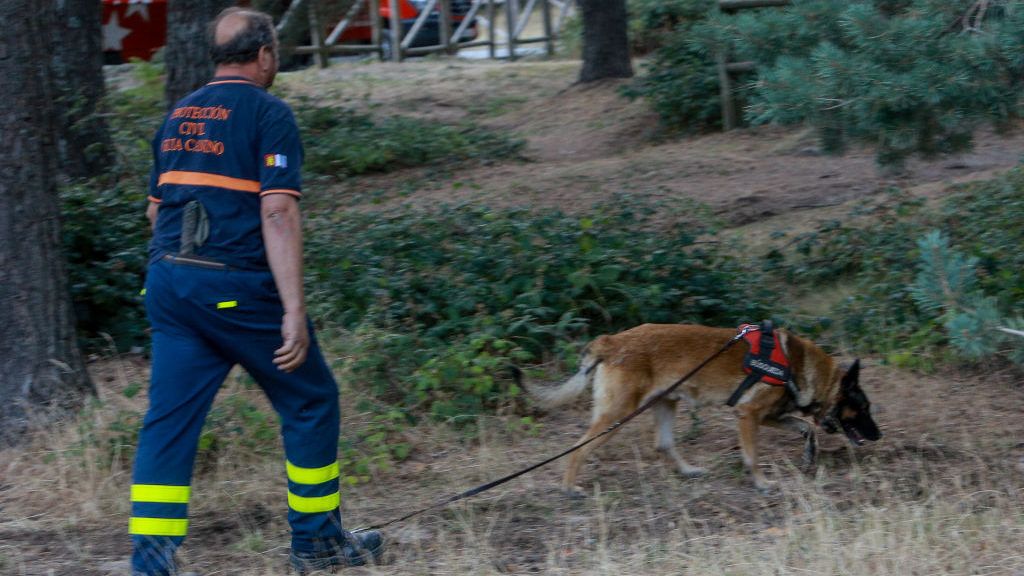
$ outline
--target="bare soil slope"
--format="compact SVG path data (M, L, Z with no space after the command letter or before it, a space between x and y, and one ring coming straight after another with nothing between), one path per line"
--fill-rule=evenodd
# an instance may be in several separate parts
M1024 133L1004 137L982 132L974 151L961 156L912 161L897 175L877 169L871 150L855 150L843 156L821 155L814 134L805 129L763 127L677 139L657 140L657 119L643 101L630 101L620 95L621 81L576 85L577 62L557 61L513 64L489 62L419 62L400 65L366 64L297 74L285 81L288 91L384 114L401 113L448 121L465 120L512 131L527 140L526 161L455 169L455 173L438 179L436 168L356 179L336 188L340 206L376 210L411 203L422 206L459 202L580 210L623 193L664 202L666 206L704 202L727 223L737 225L782 215L789 221L813 218L815 209L852 203L895 186L937 194L949 184L987 177L1018 164L1024 145ZM398 193L400 183L414 177L421 187L413 197ZM453 189L452 180L464 184Z

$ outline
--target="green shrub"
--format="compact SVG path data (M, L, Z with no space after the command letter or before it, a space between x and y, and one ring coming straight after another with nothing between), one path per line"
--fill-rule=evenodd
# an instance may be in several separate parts
M62 238L79 333L87 349L107 349L109 343L102 335L109 335L118 349L123 350L146 344L146 321L139 294L142 289L146 263L149 224L144 215L152 154L150 142L163 113L162 65L135 61L131 79L132 87L112 92L108 95L108 106L112 111L110 125L117 148L117 161L107 176L89 181L67 183L61 190Z
M144 215L145 189L117 185L106 187L95 183L71 185L62 190L62 230L64 253L68 263L70 286L79 333L84 337L89 348L106 348L106 342L99 334L108 334L120 350L145 344L146 322L140 296L147 257L148 223Z
M495 212L471 206L443 207L429 214L409 210L388 216L334 213L310 220L307 268L312 314L325 324L357 329L363 344L351 366L355 378L372 389L382 401L416 407L419 411L448 421L510 405L518 394L507 383L493 380L501 365L548 359L566 343L587 335L614 331L645 322L701 322L728 326L763 317L771 304L760 299L757 289L759 275L712 244L694 244L691 230L659 230L624 197L617 202L594 208L595 218L571 216L556 212L533 213L523 210Z
M694 41L693 32L696 26L705 20L714 8L714 3L706 0L677 0L667 3L638 0L635 4L642 9L634 18L634 42L647 42L654 51L644 65L644 71L624 92L626 96L647 98L661 118L663 125L670 130L693 131L718 127L721 122L720 97L717 67L713 56L707 49Z
M715 4L710 0L627 0L628 20L627 27L630 52L633 57L644 56L656 51L677 37L676 31L678 27L687 25L703 17ZM578 58L581 52L583 30L582 19L576 14L566 20L559 36L561 51L571 57Z
M405 168L429 164L473 159L487 161L518 156L525 142L474 125L456 126L435 121L399 116L392 116L378 119L346 109L315 107L304 104L297 107L297 118L305 145L305 169L311 173L330 176L348 176L374 172L387 172Z
M162 65L135 61L132 77L124 80L132 86L110 93L111 125L118 148L118 161L107 178L69 184L61 191L64 244L79 330L88 349L104 349L108 342L100 334L110 335L121 350L145 344L145 317L139 296L147 262L148 224L144 216L149 175L152 165L151 139L164 114ZM296 109L307 151L306 171L316 174L346 175L471 159L486 161L519 155L524 142L490 131L396 116L378 120L346 110L313 107L300 101Z
M668 127L694 130L716 125L713 54L725 53L731 62L754 61L757 74L735 79L736 96L742 103L749 123L809 124L818 130L823 149L840 153L852 140L875 146L879 163L899 166L911 155L931 156L970 149L974 131L985 122L1006 130L1020 117L1020 88L1024 70L1024 53L1021 49L1024 12L1014 2L967 4L921 0L883 1L801 0L788 6L723 13L714 10L694 13L698 17L678 23L665 46L656 52L632 92L650 99Z
M709 0L628 0L629 18L629 35L632 55L642 55L657 50L678 38L680 29L689 27L692 23L704 18L716 4Z
M569 216L556 211L533 213L523 210L495 212L473 206L443 207L429 214L408 210L394 215L330 214L311 219L308 246L311 295L322 319L351 327L371 318L377 325L421 329L427 336L443 338L471 333L466 327L484 325L533 353L550 347L554 340L574 337L588 327L597 332L646 321L674 322L686 319L732 323L737 313L763 309L764 304L748 297L751 289L737 280L750 272L712 245L693 245L692 229L652 230L645 214L640 214L625 200L595 208L595 218Z
M860 208L850 217L854 225L831 221L798 239L798 254L781 268L787 281L815 286L844 285L850 294L834 308L839 334L865 352L882 352L901 359L909 352L936 352L952 343L954 356L970 361L1012 348L1014 342L992 332L992 325L1016 326L1018 317L1024 316L1024 256L1018 248L1024 241L1024 233L1019 224L1024 216L1024 170L1018 168L993 180L965 185L935 209L927 208L922 201L897 192L877 205ZM931 230L941 230L944 235L923 241ZM930 290L946 284L943 298Z

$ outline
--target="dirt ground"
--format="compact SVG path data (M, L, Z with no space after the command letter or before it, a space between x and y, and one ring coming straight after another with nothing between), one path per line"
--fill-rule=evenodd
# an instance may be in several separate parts
M763 127L671 140L658 138L657 119L642 100L630 101L619 94L626 81L612 81L589 85L575 84L576 61L517 63L457 62L424 62L395 66L373 63L303 73L285 83L290 93L307 95L383 114L400 113L451 121L467 120L516 133L527 140L525 161L475 167L457 167L456 172L437 179L437 167L381 176L360 177L335 188L343 206L375 210L410 204L425 206L461 202L581 210L624 193L662 203L667 209L690 206L694 200L707 204L727 224L738 225L781 217L782 222L815 217L815 210L855 203L896 186L927 195L938 195L951 184L987 178L1018 163L1024 148L1024 132L1001 137L981 132L974 151L960 156L910 161L905 170L895 175L877 168L872 151L859 149L838 157L821 154L814 134L806 129ZM410 177L420 184L414 196L397 192Z
M797 469L802 440L778 431L763 431L761 464L780 489L767 497L755 492L741 464L732 412L708 409L695 420L681 409L675 432L682 451L691 462L711 469L703 479L680 479L657 459L647 415L627 427L587 464L580 478L590 497L573 501L558 490L561 464L546 467L476 498L389 528L389 566L355 570L354 574L642 574L1024 574L1024 561L1017 550L1024 530L1024 388L1008 374L947 373L927 375L893 369L867 357L861 375L885 438L855 450L838 438L828 437L818 469ZM812 134L799 129L759 128L666 141L656 138L655 119L643 104L619 97L619 82L586 87L573 84L578 62L471 63L427 60L399 65L349 64L283 76L287 92L384 114L400 113L447 120L467 120L513 131L527 140L526 160L456 168L454 174L425 169L353 179L324 188L341 209L388 210L409 202L427 208L442 201L585 211L591 204L626 193L683 210L702 202L734 230L781 231L826 216L830 217L895 185L937 198L953 183L989 177L1018 164L1024 136L982 135L974 152L960 157L914 162L898 177L878 171L868 150L833 158L819 154ZM0 574L99 576L125 574L128 464L122 461L108 473L74 465L74 438L84 427L75 423L22 449L0 453ZM446 428L424 424L408 433L413 455L393 472L347 489L343 498L347 527L375 523L534 462L574 442L587 426L589 402L584 399L565 411L539 415L537 429L525 430L503 417L482 420L478 440L467 441ZM253 461L230 451L214 471L197 477L189 542L181 554L187 566L208 575L282 574L287 548L284 489L278 462ZM119 411L141 412L145 395L127 398L124 390L146 380L145 360L124 356L92 364L107 409L90 417L107 423ZM354 428L363 423L349 395L344 397L343 419ZM396 192L409 180L421 183L412 196Z

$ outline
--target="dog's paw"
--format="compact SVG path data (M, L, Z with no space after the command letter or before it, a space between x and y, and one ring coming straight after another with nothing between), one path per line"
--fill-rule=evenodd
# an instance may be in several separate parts
M579 486L573 486L571 487L563 487L562 492L565 497L571 500L581 500L586 498L586 492Z
M800 462L800 469L805 472L812 472L816 470L817 466L817 457L811 458L803 457Z
M683 466L678 468L678 473L685 478L699 478L704 476L708 473L708 469L702 467L692 466Z
M775 482L762 479L762 480L756 482L755 486L759 494L763 496L770 496L774 495L778 493L778 488Z

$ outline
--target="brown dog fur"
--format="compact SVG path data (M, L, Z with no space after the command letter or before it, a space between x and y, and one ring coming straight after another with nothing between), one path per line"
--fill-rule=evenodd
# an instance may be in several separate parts
M593 410L590 429L580 438L582 442L600 433L635 409L654 394L669 387L704 360L712 355L737 334L736 330L693 325L667 325L645 324L617 334L597 337L585 350L578 372L563 385L550 389L527 388L546 407L554 407L575 398L589 384L593 384ZM815 428L836 411L847 384L843 372L831 357L810 341L781 329L776 331L778 341L789 359L794 382L799 390L799 398L795 399L782 387L758 382L745 393L735 407L743 459L758 490L769 490L770 484L758 467L757 439L759 427L765 425L800 431L806 438L804 463L813 463L816 453ZM653 406L657 449L683 476L701 476L705 471L686 462L676 450L672 428L678 401L684 398L694 406L724 403L746 375L742 369L742 362L747 346L740 341L711 362L673 392ZM615 434L608 434L571 454L563 480L563 488L573 491L579 470L589 454ZM854 387L859 363L851 370Z

